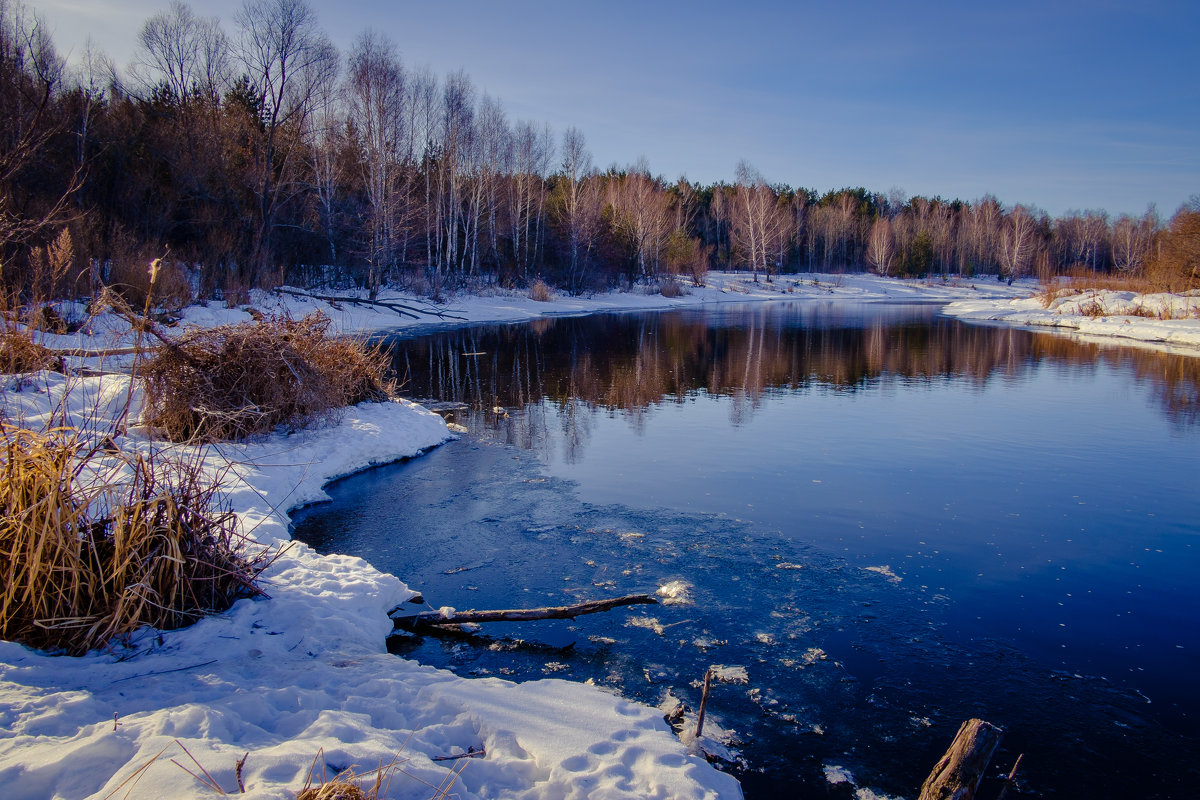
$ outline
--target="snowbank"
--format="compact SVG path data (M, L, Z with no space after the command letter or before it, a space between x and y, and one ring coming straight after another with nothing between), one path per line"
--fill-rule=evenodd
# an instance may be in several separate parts
M1040 298L959 300L948 304L942 313L966 320L1000 322L1013 325L1045 327L1075 332L1087 336L1111 337L1191 350L1200 349L1200 295L1151 294L1106 290L1090 290L1056 298L1045 308Z
M251 442L210 447L202 454L207 469L226 476L224 493L256 540L285 548L265 576L270 599L242 600L229 611L177 632L143 631L132 647L75 658L45 656L10 642L0 642L0 783L5 798L206 797L216 794L190 773L207 774L225 793L238 793L236 762L246 756L241 775L248 797L293 798L320 751L331 771L356 764L359 773L397 761L387 798L430 798L440 786L463 798L529 797L698 798L740 797L739 784L684 749L657 712L586 685L550 680L519 685L495 679L465 679L386 654L383 641L392 626L385 612L415 594L399 580L357 558L321 555L289 538L285 509L323 499L327 481L371 465L417 454L449 438L442 418L405 402L357 405L334 426ZM4 394L4 414L33 426L46 421L54 408L64 409L75 424L99 424L123 406L129 379L118 376L79 379L43 373ZM158 447L135 432L117 441L126 448ZM486 751L481 758L433 761L471 749Z

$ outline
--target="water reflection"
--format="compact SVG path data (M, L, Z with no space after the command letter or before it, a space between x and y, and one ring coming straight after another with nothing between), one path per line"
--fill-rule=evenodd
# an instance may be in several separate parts
M526 326L490 326L463 328L418 339L395 341L395 365L409 395L462 402L475 410L522 409L547 400L559 410L568 462L576 459L589 438L588 415L577 413L575 405L624 413L636 427L648 408L703 394L729 397L731 422L743 425L770 393L821 390L852 392L878 390L896 382L936 382L962 378L981 386L993 380L1018 381L1042 363L1091 370L1099 363L1125 366L1152 391L1167 420L1178 426L1195 426L1200 419L1200 358L998 327L971 326L937 316L937 307L916 305L879 307L812 305L757 306L666 314L630 314L541 320ZM536 413L510 419L501 413L470 419L477 426L488 426L504 441L531 449L550 439L535 428L548 424L548 415Z

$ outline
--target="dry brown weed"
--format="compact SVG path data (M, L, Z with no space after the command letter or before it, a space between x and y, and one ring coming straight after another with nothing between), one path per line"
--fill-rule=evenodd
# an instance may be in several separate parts
M205 475L199 463L166 456L119 452L107 438L85 437L73 429L35 431L0 422L2 453L0 499L0 638L67 654L81 654L148 625L161 629L182 628L206 614L225 610L238 598L260 594L255 578L269 562L265 548L252 554L233 513L217 501L218 484Z
M260 322L189 332L173 344L163 345L139 370L147 389L143 419L173 441L212 441L234 439L270 432L280 425L296 427L333 415L346 406L365 401L386 399L393 387L386 377L389 361L380 348L367 348L361 341L329 336L330 319L318 312L298 321L287 317L267 318Z

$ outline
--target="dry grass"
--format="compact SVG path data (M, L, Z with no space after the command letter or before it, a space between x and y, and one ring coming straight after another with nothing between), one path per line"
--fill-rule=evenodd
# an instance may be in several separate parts
M61 373L66 370L62 358L43 346L33 341L30 332L3 324L0 328L0 374L14 374L48 370Z
M3 447L3 484L0 488L0 638L66 654L81 654L148 625L165 630L186 626L206 614L226 610L236 599L261 593L254 581L268 562L265 551L249 555L233 514L216 503L217 486L193 463L119 452L110 445L88 445L74 429L35 431L0 422L0 443Z
M1121 291L1149 294L1167 292L1181 292L1193 287L1177 275L1154 265L1149 265L1144 269L1136 273L1104 272L1093 272L1087 269L1079 268L1058 277L1058 282L1053 286L1045 286L1042 294L1056 292L1062 294L1077 293L1087 289Z
M261 322L189 332L174 344L158 348L157 354L139 369L145 385L144 420L174 441L212 441L234 439L270 432L281 425L296 427L331 416L346 405L387 398L394 387L385 377L389 367L388 356L378 348L366 348L361 341L329 336L330 319L318 313L297 321L286 317L267 318Z
M407 759L401 759L398 754L387 764L382 763L375 769L365 773L357 773L353 766L337 772L332 778L328 776L324 753L322 748L314 758L303 787L297 794L297 800L378 800L387 793L393 777L398 773L423 784L431 790L430 800L445 800L454 784L468 764L467 760L461 760L447 772L440 785L429 784L403 769Z
M553 297L552 292L549 286L541 279L537 279L530 285L529 292L529 298L537 302L547 302Z

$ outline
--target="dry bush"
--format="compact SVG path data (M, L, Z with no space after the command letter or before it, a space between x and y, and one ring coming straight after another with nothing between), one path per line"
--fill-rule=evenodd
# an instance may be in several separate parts
M538 302L548 302L552 297L552 292L549 286L545 282L540 279L536 279L530 286L529 291L529 298Z
M176 262L165 262L161 265L154 283L153 294L155 306L170 311L178 311L191 304L194 299L190 277L185 266Z
M255 578L269 562L265 551L249 554L233 513L216 502L217 484L206 479L198 463L178 461L159 455L122 454L89 445L75 430L32 431L0 422L4 478L0 491L0 638L76 656L148 625L165 630L186 626L206 614L225 610L238 598L260 594Z
M62 358L43 346L33 341L31 334L26 330L15 328L4 324L0 329L0 374L16 374L47 370L62 373L66 371Z
M280 425L295 427L332 415L345 406L369 400L385 400L394 388L386 379L390 359L380 348L366 348L361 341L329 336L330 318L316 312L299 321L286 317L267 318L260 322L188 332L173 345L164 345L139 370L145 385L144 420L174 441L212 441L234 439L270 432Z
M1064 297L1068 297L1077 293L1076 289L1065 287L1053 287L1047 284L1037 293L1036 298L1042 307L1048 309L1056 301Z
M227 308L235 308L250 304L250 288L249 284L231 271L224 279L221 296Z
M1173 217L1168 228L1160 234L1156 251L1148 260L1144 270L1148 279L1162 290L1179 293L1200 289L1200 207L1194 210L1185 206Z
M671 276L661 280L658 286L658 291L663 297L670 298L680 297L686 294L682 285L678 280Z

